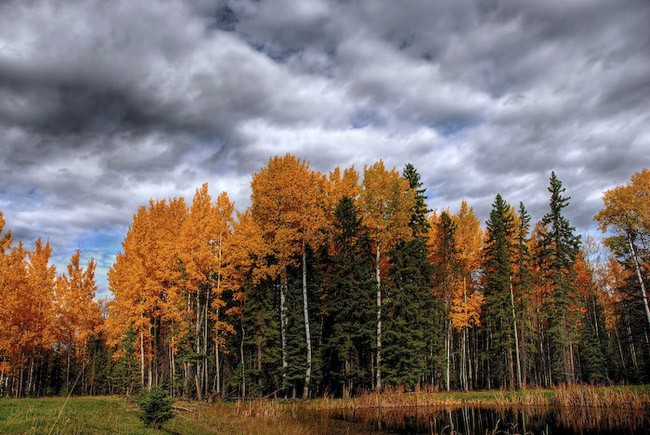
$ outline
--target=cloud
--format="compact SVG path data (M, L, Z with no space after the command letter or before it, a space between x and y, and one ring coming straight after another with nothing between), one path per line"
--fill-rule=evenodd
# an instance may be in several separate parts
M556 170L573 199L567 213L580 232L591 232L603 190L625 182L633 172L650 165L650 10L644 0L515 2L457 0L394 2L207 0L180 1L11 1L0 3L0 205L16 236L29 241L39 236L50 237L62 264L77 245L101 259L101 272L108 268L137 206L153 197L190 196L207 180L214 195L227 190L240 208L247 207L250 177L274 154L295 153L322 171L354 164L358 170L379 159L399 168L411 161L422 174L432 208L456 207L466 197L484 221L497 191L514 204L524 201L535 219L547 212L549 171Z

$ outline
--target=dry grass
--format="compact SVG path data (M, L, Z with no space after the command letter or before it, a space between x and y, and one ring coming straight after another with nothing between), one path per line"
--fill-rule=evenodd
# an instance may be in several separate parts
M633 390L629 388L619 387L570 386L559 386L553 390L554 393L550 402L550 406L567 407L592 407L611 408L632 410L650 410L650 391L646 389L640 390Z
M462 392L434 392L430 391L406 393L401 389L387 389L380 393L372 392L348 399L331 399L327 398L311 401L308 406L314 409L353 409L376 408L386 409L403 407L444 408L463 406L504 407L519 406L590 407L598 407L645 410L650 409L650 387L611 387L576 385L564 385L550 389L535 388L516 391L503 391L497 390Z

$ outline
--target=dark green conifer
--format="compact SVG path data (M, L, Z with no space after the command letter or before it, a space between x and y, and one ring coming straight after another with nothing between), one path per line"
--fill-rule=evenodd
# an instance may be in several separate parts
M568 206L570 197L562 196L566 190L554 172L552 171L548 190L551 194L549 205L551 210L542 219L543 230L540 237L542 270L546 271L546 277L552 289L552 312L550 317L549 332L552 380L554 383L571 382L575 380L572 337L575 327L574 322L569 321L568 314L569 305L575 298L575 275L573 266L581 244L580 236L574 234L575 228L571 226L568 220L563 214L563 209Z
M514 386L514 366L513 359L514 339L512 317L511 294L511 283L513 272L512 264L514 227L514 216L510 207L503 199L498 193L487 221L487 242L484 252L485 300L484 316L489 332L489 343L490 375L494 386Z
M407 164L402 176L409 181L409 187L415 192L415 202L409 225L412 230L412 238L397 245L390 254L389 280L385 305L386 321L384 348L384 379L387 385L401 385L412 389L424 379L427 373L426 363L428 350L427 341L433 330L431 311L433 306L432 281L432 267L428 260L427 234L429 229L429 224L426 218L427 209L425 192L420 181L420 176L411 164Z
M372 382L372 354L375 337L375 310L374 301L376 285L374 278L374 268L370 254L369 242L361 222L358 211L351 198L344 196L336 206L333 239L334 254L326 290L327 304L323 331L324 341L323 345L324 361L329 383L328 387L343 396L348 396L358 390L371 388Z

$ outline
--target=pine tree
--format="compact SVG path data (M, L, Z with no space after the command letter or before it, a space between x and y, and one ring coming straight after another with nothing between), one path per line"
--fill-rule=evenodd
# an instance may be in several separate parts
M492 207L487 225L487 239L484 251L484 270L486 307L485 316L489 337L490 375L495 386L514 388L514 364L513 360L514 338L514 332L512 320L511 285L513 271L512 264L514 225L514 216L511 208L498 193Z
M420 180L420 176L411 163L407 164L402 175L407 181L414 198L409 226L412 233L411 238L400 242L390 253L390 268L388 272L388 281L385 306L386 320L385 327L384 363L385 382L390 385L403 385L411 390L422 381L427 373L426 360L428 348L427 338L433 328L430 317L422 314L430 312L433 305L432 282L432 267L428 260L427 238L430 226L426 218L427 211L425 191Z
M574 344L571 336L575 325L570 322L570 306L575 298L575 275L573 271L573 266L581 244L580 236L573 235L575 230L563 214L563 209L568 206L570 197L563 196L565 189L556 174L552 171L548 190L551 194L550 203L550 211L540 220L543 226L540 241L542 255L540 259L543 269L547 271L546 277L552 289L552 314L550 318L549 331L552 381L556 383L561 382L571 382L575 380L574 359Z
M332 383L331 388L346 397L356 390L371 388L372 384L372 373L371 358L375 336L375 318L374 295L376 282L373 278L374 269L370 252L369 241L362 225L358 210L350 197L344 197L339 202L334 213L333 238L333 254L327 289L326 320L324 328L324 359L327 365L328 377Z
M522 333L518 337L520 357L519 366L521 370L521 386L526 385L529 372L536 369L533 363L533 359L528 356L535 353L534 338L534 331L532 327L533 311L533 279L530 265L532 258L529 247L530 217L523 202L520 202L516 223L514 254L514 273L513 286L516 293L513 302L516 317L519 322L519 329Z

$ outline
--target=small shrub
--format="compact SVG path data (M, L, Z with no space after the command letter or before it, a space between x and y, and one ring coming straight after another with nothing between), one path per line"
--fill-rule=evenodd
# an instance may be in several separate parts
M142 392L138 400L138 404L140 408L141 412L140 418L146 425L160 429L163 423L171 419L174 415L172 409L173 400L167 396L165 390L159 387L153 387L151 390Z

